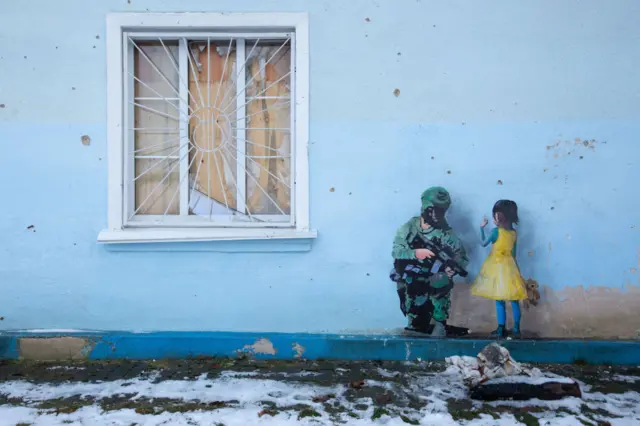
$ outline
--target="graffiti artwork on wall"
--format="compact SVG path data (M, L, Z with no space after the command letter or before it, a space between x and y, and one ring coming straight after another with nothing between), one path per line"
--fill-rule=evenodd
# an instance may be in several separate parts
M528 300L527 288L520 272L516 259L517 233L514 228L518 221L517 205L513 200L500 200L494 204L492 215L495 228L486 236L485 229L488 224L488 219L484 219L480 227L480 233L483 247L492 244L491 252L484 262L473 284L471 294L493 300L496 304L497 328L491 333L492 337L502 338L506 337L506 300L511 302L514 327L509 333L513 337L520 338L520 322L521 318L520 301Z
M445 216L447 210L451 204L450 195L443 187L431 187L422 194L422 216L410 218L396 233L393 246L394 267L391 273L392 280L396 282L402 312L407 318L408 324L405 330L429 334L435 338L468 333L466 329L446 325L451 305L451 293L454 275L467 276L466 268L468 260L464 247L447 222Z
M445 216L452 200L446 189L439 187L432 187L423 192L421 199L421 216L412 218L396 231L393 247L394 268L391 273L391 279L396 282L401 311L407 319L406 331L436 337L468 335L468 329L447 324L455 276L466 277L468 258L463 244L448 223ZM493 220L495 227L488 234L484 232L489 220L484 219L480 227L482 246L492 245L491 251L474 281L470 291L474 295L496 301L497 328L490 335L495 338L520 337L520 301L524 301L526 307L535 306L540 296L536 283L523 280L515 257L517 237L514 225L518 223L517 204L510 200L499 200L493 207ZM514 326L511 331L506 330L506 301L511 302Z

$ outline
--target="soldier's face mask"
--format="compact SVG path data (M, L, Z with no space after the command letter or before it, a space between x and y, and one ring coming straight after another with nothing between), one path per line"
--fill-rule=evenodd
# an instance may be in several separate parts
M423 221L433 227L437 227L441 226L444 221L445 211L444 209L436 207L429 207L423 211L422 215Z

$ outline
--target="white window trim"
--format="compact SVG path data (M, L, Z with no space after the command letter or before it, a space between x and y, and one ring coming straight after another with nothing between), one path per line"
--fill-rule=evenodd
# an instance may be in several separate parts
M227 240L294 239L315 238L318 234L309 227L309 178L308 155L309 127L309 42L308 17L306 13L113 13L107 15L107 135L108 157L108 227L98 235L99 243L172 242ZM295 225L287 228L181 227L141 228L126 227L124 217L124 145L123 130L124 116L123 33L130 30L183 31L212 29L234 31L267 28L271 30L295 31L295 123L294 194L294 209Z

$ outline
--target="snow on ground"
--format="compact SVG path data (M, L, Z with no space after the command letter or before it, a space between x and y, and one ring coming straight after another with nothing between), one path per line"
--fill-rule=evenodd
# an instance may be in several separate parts
M195 375L169 369L145 370L144 374L112 380L77 379L63 380L39 379L38 374L84 374L96 366L66 365L46 366L36 374L0 373L0 426L30 425L35 426L66 425L223 425L227 426L266 425L402 425L413 424L434 425L509 426L522 424L557 425L640 425L640 394L635 390L621 389L616 394L593 390L592 386L580 381L584 398L569 398L558 401L504 401L488 403L469 401L461 374L432 368L423 363L378 366L353 363L353 369L345 368L346 364L324 366L308 362L303 366L285 371L263 366L252 369L245 366L239 371L223 368L213 373L196 370ZM636 376L620 374L608 378L621 386L635 386ZM561 376L549 375L565 381Z

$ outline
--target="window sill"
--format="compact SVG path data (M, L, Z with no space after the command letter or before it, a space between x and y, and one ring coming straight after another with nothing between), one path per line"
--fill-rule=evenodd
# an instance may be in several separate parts
M219 251L238 252L309 251L311 247L311 243L317 236L317 232L313 230L280 229L236 228L199 229L179 228L155 229L131 228L117 231L104 230L98 234L98 243L105 244L110 250L119 251ZM182 244L184 243L198 243L196 244Z

